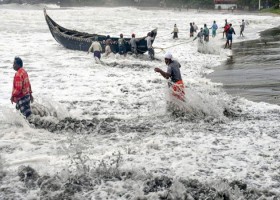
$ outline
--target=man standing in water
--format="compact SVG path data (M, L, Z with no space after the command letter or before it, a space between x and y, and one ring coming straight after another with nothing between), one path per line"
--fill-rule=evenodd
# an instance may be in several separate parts
M134 53L137 57L138 52L137 49L137 44L138 40L135 38L135 34L133 32L132 37L133 38L131 38L129 43L130 43L131 47L131 51L133 55Z
M195 31L192 23L190 23L190 37L193 37L194 35L194 33Z
M199 38L199 42L202 43L203 43L203 34L204 36L203 28L201 28L199 33L197 35L193 40L193 41L197 39L198 38Z
M178 39L178 33L179 31L175 23L174 28L174 29L172 33L171 34L173 33L173 39Z
M204 40L205 42L209 42L209 29L208 29L206 24L204 24L204 31L203 29L204 36Z
M100 61L101 57L102 48L99 42L98 43L98 38L96 35L95 40L96 41L93 41L89 49L88 48L88 53L92 51L93 49L94 54L94 58L98 58Z
M13 83L13 89L12 94L10 99L12 104L16 102L16 109L18 110L27 118L32 114L30 106L30 102L33 102L33 98L32 93L31 86L27 72L23 69L23 63L21 58L19 57L15 57L13 65L13 68L16 72Z
M144 39L147 41L147 47L149 56L151 60L154 60L154 50L152 46L152 41L155 39L150 35L152 35L150 31L147 35L148 36Z
M214 38L216 35L216 31L218 28L217 23L216 25L216 21L214 21L212 27L209 29L212 29L212 37Z
M197 32L198 28L198 27L195 23L194 21L193 24L194 32Z
M123 39L123 34L120 34L120 38L118 40L119 54L121 55L125 55L126 57L126 45L125 47L126 42L124 38Z
M226 18L225 20L225 24L223 28L224 28L223 35L223 39L224 37L225 34L227 38L227 33L229 26Z
M243 18L242 23L240 26L240 36L244 37L243 33L245 28L245 22Z
M180 63L174 60L171 53L167 52L165 55L165 62L168 67L167 70L167 72L164 71L159 68L155 68L154 71L161 74L164 78L169 79L170 77L171 81L168 83L169 87L172 87L172 95L176 97L178 99L182 101L184 101L185 92L184 91L184 84L182 80L180 69L181 66Z
M227 34L227 40L224 48L226 49L228 47L230 50L232 46L232 39L233 41L232 35L235 34L236 34L232 26L232 24L229 24L230 27Z
M107 56L112 52L110 44L111 46L112 42L112 39L111 41L110 35L107 35L105 42L105 46L106 44L105 49L105 56Z

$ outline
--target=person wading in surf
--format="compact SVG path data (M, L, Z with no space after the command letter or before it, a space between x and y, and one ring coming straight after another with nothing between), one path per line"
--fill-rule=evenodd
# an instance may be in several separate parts
M224 49L226 49L228 47L230 50L232 47L232 42L233 38L232 35L235 34L236 34L234 28L233 29L232 24L229 25L230 27L227 34L227 39Z
M198 38L199 38L199 42L202 43L203 43L203 34L204 36L203 28L201 28L199 33L197 35L193 40L193 41L197 39Z
M165 55L165 62L168 67L167 70L167 72L164 71L159 68L155 68L154 71L161 74L164 78L168 79L170 78L171 80L172 81L168 83L169 87L172 87L172 95L174 96L178 99L182 101L184 101L185 92L184 91L184 84L182 80L180 69L181 66L180 63L174 60L172 54L169 52L168 51Z
M243 18L242 23L240 26L240 36L244 37L243 33L245 28L245 22Z
M126 49L126 43L127 43L123 37L123 34L120 34L120 38L118 40L119 54L122 55L126 56L126 52L127 54Z
M216 32L218 28L217 23L216 25L216 21L214 21L212 27L209 29L212 29L212 37L214 38L216 36Z
M110 44L111 46L112 42L112 38L111 40L110 35L107 35L105 43L106 47L105 48L105 56L107 56L112 52Z
M16 109L18 110L27 118L32 114L30 104L33 100L31 85L29 79L27 72L23 69L23 62L21 58L19 57L15 57L13 65L13 69L16 71L13 82L13 89L12 94L10 99L12 104L16 102Z
M154 39L154 36L153 38L151 32L150 32L146 35L148 36L144 39L147 41L147 46L149 58L152 60L154 60L154 50L152 44L152 43Z
M173 34L173 39L178 39L178 35L179 31L176 24L174 25L174 29L172 33L170 34Z
M93 41L89 49L88 48L88 53L92 51L93 49L94 54L93 54L96 59L97 57L100 61L101 57L102 48L101 45L98 41L98 37L95 37L95 41Z
M138 52L137 49L137 45L138 39L135 38L135 34L133 32L132 37L133 38L131 38L129 43L130 43L131 47L131 51L133 55L134 53L137 57Z

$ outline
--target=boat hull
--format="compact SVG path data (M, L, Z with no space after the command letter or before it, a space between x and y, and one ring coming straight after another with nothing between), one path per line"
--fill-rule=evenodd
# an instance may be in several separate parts
M44 10L45 18L50 31L52 35L57 42L63 46L68 49L75 50L84 51L88 51L89 48L93 41L97 40L101 44L102 48L102 53L104 53L106 44L105 45L106 37L108 36L103 35L84 33L85 32L80 32L73 30L67 29L59 25L47 15L46 10ZM138 42L137 43L137 51L140 55L148 51L147 47L146 36L145 36L141 38L137 38ZM118 41L119 38L115 37L111 37L112 42L110 45L111 49L113 53L117 53L119 52ZM125 43L126 50L127 52L131 51L131 47L129 43L129 42L131 38L124 38L126 42ZM152 36L155 40L157 33L157 29L153 29L155 30L150 31Z

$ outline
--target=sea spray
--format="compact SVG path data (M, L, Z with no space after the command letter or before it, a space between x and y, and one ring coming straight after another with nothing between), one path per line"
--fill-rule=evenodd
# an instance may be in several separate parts
M225 121L226 119L224 115L225 103L221 101L218 100L216 96L211 95L208 93L203 93L197 92L189 88L185 88L185 90L184 101L181 100L176 97L178 96L174 96L174 92L172 88L168 88L166 92L168 110L173 111L178 111L185 116L188 116L194 119L198 120L207 118L212 117L213 119L217 119L219 121Z

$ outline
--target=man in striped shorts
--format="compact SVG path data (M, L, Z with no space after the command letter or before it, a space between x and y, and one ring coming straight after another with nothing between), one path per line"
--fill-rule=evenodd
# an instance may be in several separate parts
M20 111L27 119L31 114L30 102L33 102L33 98L32 93L31 86L27 72L23 69L23 63L21 58L17 57L15 57L13 67L16 72L14 78L12 95L10 99L12 103L16 103L16 109L20 110Z

